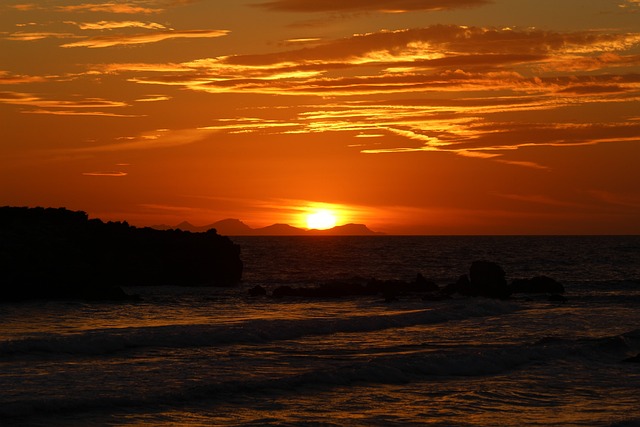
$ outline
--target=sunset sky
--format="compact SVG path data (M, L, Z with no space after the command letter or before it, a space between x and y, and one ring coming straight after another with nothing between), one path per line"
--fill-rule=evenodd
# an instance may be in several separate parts
M126 220L133 225L176 224L186 219L199 226L227 218L238 218L254 228L280 222L305 227L304 216L319 208L334 211L339 224L354 222L391 234L640 234L640 0L85 0L3 0L0 4L0 205L66 207L106 220Z

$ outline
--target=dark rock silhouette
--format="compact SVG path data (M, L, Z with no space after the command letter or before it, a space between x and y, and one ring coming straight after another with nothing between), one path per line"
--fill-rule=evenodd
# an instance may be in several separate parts
M509 298L512 293L512 288L507 284L506 275L501 266L493 262L487 261L474 261L470 267L469 274L461 275L457 281L441 288L435 283L426 279L422 274L418 273L413 281L393 280L367 279L356 277L349 280L336 280L312 287L301 287L281 286L274 289L272 293L272 297L336 298L350 296L380 295L387 302L392 302L404 295L419 295L423 301L440 301L451 298L455 294L465 296L504 299ZM548 293L547 300L554 302L567 302L566 298L561 293L565 291L560 284L554 280L545 276L539 276L522 282L541 292Z
M401 295L409 294L440 293L439 287L434 283L425 279L419 272L415 280L411 282L400 280L390 280L368 279L357 277L347 280L336 280L312 287L303 287L295 288L288 286L281 286L274 289L271 296L278 298L287 297L322 298L337 298L353 296L367 296L380 295L388 302L394 301Z
M496 263L488 261L474 261L470 267L469 276L473 296L482 296L494 298L506 298L511 295L511 291L507 284L504 270Z
M441 290L435 283L424 278L424 277L421 273L417 273L415 281L413 283L416 290L424 292L437 292Z
M0 215L0 301L15 301L38 298L48 299L124 300L130 298L118 287L152 285L200 286L230 286L240 282L242 270L239 247L213 230L203 233L194 233L176 230L163 231L129 226L126 222L103 222L97 219L89 219L85 212L60 209L1 207Z
M442 290L444 294L448 295L452 295L457 293L463 295L472 295L473 293L470 281L468 275L465 274L460 276L456 282L446 285Z
M567 302L567 298L562 295L558 294L552 294L548 296L547 300L551 302L563 302L561 303Z
M265 288L259 285L257 285L248 290L248 294L251 296L263 296L267 295L267 292Z
M477 297L478 296L503 299L508 298L511 294L511 290L507 283L504 270L498 264L488 261L474 261L471 266L469 271L469 275L463 275L454 283L448 285L443 288L443 293L447 295L460 294L460 295Z
M546 276L537 276L530 279L514 279L511 284L512 293L538 293L561 294L565 292L563 285L553 279Z
M624 359L623 362L630 363L640 363L640 353L635 356Z

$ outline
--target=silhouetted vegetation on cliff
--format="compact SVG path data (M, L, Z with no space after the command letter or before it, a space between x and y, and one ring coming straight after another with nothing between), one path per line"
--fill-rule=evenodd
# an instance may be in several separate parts
M239 247L213 230L202 233L194 233L177 230L158 230L132 227L125 222L103 222L97 219L88 219L86 212L63 209L41 208L0 207L0 301L46 298L123 299L127 296L117 287L149 285L202 286L230 286L240 282L242 270Z

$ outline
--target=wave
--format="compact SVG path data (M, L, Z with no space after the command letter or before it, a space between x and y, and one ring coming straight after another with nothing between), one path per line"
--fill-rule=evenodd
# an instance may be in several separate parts
M640 330L634 330L624 334L607 337L593 338L562 339L550 337L533 343L485 346L471 346L443 351L428 350L387 355L374 355L355 359L335 361L314 366L305 372L263 376L251 375L239 375L232 380L207 379L197 383L187 382L178 387L170 387L149 393L137 393L131 389L126 395L89 397L92 394L78 394L63 398L37 399L27 399L5 402L0 407L0 417L7 419L24 419L36 414L40 417L45 417L49 414L70 414L104 410L135 411L139 408L145 411L160 410L168 406L196 404L204 401L212 403L225 402L229 399L281 393L295 393L307 390L319 390L361 384L402 384L426 381L436 378L498 376L510 371L532 369L541 366L539 381L546 383L549 379L550 366L557 366L564 371L577 362L601 368L603 358L611 366L624 368L620 362L622 356L640 350ZM522 400L534 400L541 405L545 404L545 395L534 395L521 395Z
M519 305L509 302L486 300L469 302L451 302L440 307L431 309L416 310L386 314L351 316L335 318L293 319L250 319L232 324L201 324L124 328L100 329L70 334L53 334L41 337L12 340L0 343L0 357L23 355L54 354L95 356L142 348L176 348L203 347L236 344L247 344L296 339L308 336L318 336L345 333L370 332L387 329L439 323L477 317L502 315L515 312L519 309Z

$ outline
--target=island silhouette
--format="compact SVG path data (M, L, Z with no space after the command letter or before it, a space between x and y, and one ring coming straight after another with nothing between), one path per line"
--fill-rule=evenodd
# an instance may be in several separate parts
M214 228L219 234L227 236L367 236L384 235L385 233L377 232L370 229L365 224L358 224L350 223L323 230L313 229L305 229L279 223L259 228L252 228L242 221L238 219L229 218L203 226L196 226L186 221L182 222L176 226L162 225L151 226L153 229L164 230L176 229L184 231L197 232L205 232Z

